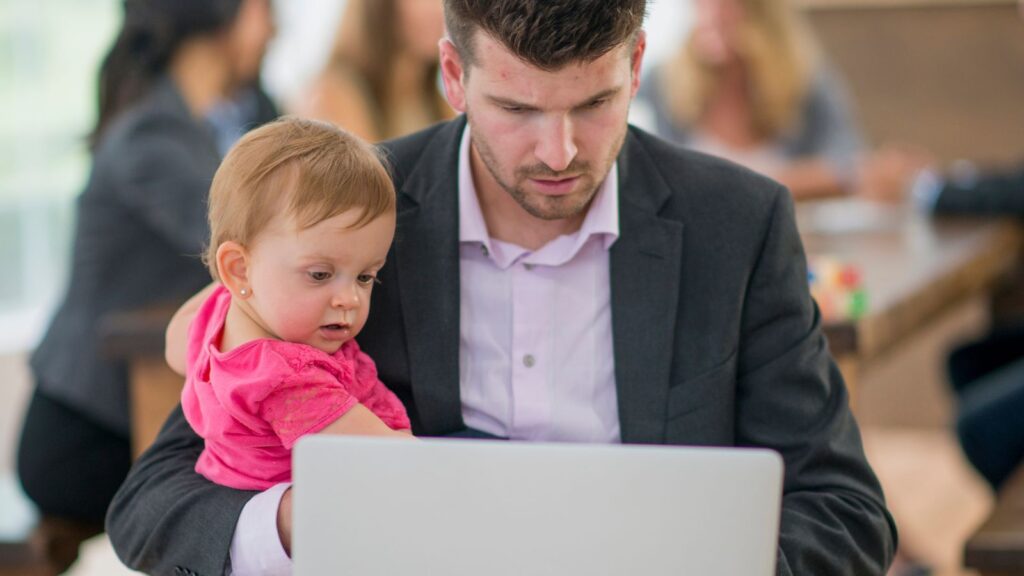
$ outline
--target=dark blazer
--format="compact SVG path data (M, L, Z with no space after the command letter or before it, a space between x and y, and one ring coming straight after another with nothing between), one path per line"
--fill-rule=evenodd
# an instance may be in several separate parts
M884 574L894 552L896 535L878 483L865 459L842 379L829 355L816 309L808 293L805 261L788 193L778 184L723 161L684 151L631 127L619 157L620 237L610 250L612 314L616 382L622 438L626 443L768 446L781 452L786 464L778 574ZM457 153L465 119L459 119L385 145L392 164L398 197L398 228L392 252L373 297L373 314L358 341L376 361L381 378L404 400L418 435L442 435L463 431L458 380L459 296ZM154 447L140 459L109 510L107 527L117 553L132 567L157 574L172 574L176 565L204 574L219 574L224 567L238 514L251 494L214 486L191 471L202 445L178 411L170 418Z
M944 184L936 201L935 212L946 214L968 214L1024 217L1024 165L1015 171L986 173L976 180L968 183L959 183L955 181L949 181Z

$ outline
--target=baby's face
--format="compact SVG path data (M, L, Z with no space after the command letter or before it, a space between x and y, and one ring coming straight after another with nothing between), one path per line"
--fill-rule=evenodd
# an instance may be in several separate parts
M289 217L277 216L263 231L250 251L248 275L253 294L248 301L262 323L274 336L283 340L308 344L328 353L335 353L343 343L359 334L368 316L371 292L394 236L395 218L390 214L381 216L359 228L351 228L359 220L360 210L354 209L323 221L309 228L298 230Z

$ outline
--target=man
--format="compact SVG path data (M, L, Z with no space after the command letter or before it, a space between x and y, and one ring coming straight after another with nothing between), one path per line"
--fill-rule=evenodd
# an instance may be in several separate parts
M772 447L781 453L786 463L778 574L884 574L897 538L877 482L866 462L842 380L830 357L806 283L806 268L788 193L778 184L725 162L681 150L626 125L628 106L637 89L646 42L641 27L646 0L446 0L449 39L440 44L442 72L450 103L466 116L387 145L398 193L398 230L360 345L377 361L381 379L404 400L417 435L491 435L516 439ZM154 446L138 463L109 511L108 526L116 550L131 566L156 573L220 574L229 564L236 574L288 572L284 550L290 543L290 492L283 485L255 496L218 487L191 472L202 445L176 411Z

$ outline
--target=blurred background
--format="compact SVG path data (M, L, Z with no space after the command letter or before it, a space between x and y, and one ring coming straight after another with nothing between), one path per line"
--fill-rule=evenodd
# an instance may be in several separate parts
M649 44L641 94L633 109L632 122L674 141L748 165L784 182L799 200L798 220L810 258L812 291L824 313L827 336L851 388L854 410L864 429L865 444L901 528L901 554L892 574L1024 574L1024 477L1021 472L1024 385L1020 256L1024 153L1024 18L1016 0L651 0L647 26ZM0 575L48 573L10 568L41 549L29 542L41 516L21 492L15 477L17 445L36 378L27 360L48 330L62 321L53 314L69 289L77 198L87 184L92 160L88 137L97 122L98 69L123 23L123 2L111 0L0 0L0 219ZM276 33L267 46L260 73L261 86L280 111L331 120L373 141L397 136L450 116L429 60L439 32L424 22L435 0L398 0L404 8L387 11L396 27L394 52L366 51L384 0L277 0L271 4ZM72 574L89 575L125 573L101 535L87 539ZM995 523L1002 553L987 571L985 522ZM423 90L403 91L403 72L429 79ZM114 351L120 362L139 367L146 352ZM417 36L402 19L419 23ZM366 71L397 71L382 78Z

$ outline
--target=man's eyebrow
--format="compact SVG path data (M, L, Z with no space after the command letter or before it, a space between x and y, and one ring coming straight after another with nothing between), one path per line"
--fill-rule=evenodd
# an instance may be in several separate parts
M499 106L533 110L537 108L535 106L510 99L494 95L486 95L486 99Z
M602 91L588 98L576 106L577 107L584 106L596 101L606 99L615 95L622 90L622 86L617 86Z
M485 98L498 106L515 108L519 108L525 110L539 110L537 106L521 102L511 99L495 95L486 95ZM612 88L607 89L590 96L577 104L573 105L573 109L585 106L593 102L611 97L620 92L622 88L617 86Z

